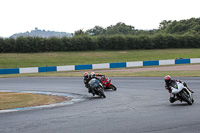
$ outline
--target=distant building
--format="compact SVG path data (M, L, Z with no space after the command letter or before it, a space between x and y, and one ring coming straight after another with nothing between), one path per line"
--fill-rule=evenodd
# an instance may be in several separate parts
M29 31L22 33L18 33L11 36L9 37L16 38L20 36L29 37L41 37L45 38L56 37L60 38L65 37L72 37L72 34L64 32L60 32L50 31L48 29L48 31L37 29L39 28L35 27L35 30L31 30L31 32L27 32Z

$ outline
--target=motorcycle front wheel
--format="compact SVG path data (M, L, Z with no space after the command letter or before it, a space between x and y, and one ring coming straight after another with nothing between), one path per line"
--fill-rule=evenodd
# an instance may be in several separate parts
M103 96L101 97L106 98L106 97L104 93L103 89L101 89L99 90L100 96Z
M112 84L111 83L110 88L115 91L118 89Z

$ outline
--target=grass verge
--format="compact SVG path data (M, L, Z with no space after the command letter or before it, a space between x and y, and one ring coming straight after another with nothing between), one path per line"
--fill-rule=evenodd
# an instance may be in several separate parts
M196 48L194 49L168 49L138 50L134 50L112 51L100 51L68 52L60 52L28 53L0 53L0 69L9 68L14 68L33 67L57 66L70 65L94 64L104 63L125 62L138 61L159 60L171 59L182 58L200 58L200 49Z
M110 77L162 77L168 75L170 75L174 77L200 77L200 70L192 70L174 71L146 71L141 72L123 71L110 71L102 70L100 71L96 70L92 70L95 71L97 73L109 76ZM84 72L87 71L87 70L83 71L78 71L60 72L51 72L39 73L21 74L16 74L4 75L0 75L0 78L4 78L21 77L82 77ZM91 71L90 69L89 71Z
M23 93L5 92L0 92L0 110L10 109L17 108L29 107L34 106L47 105L49 104L62 102L68 100L67 98L57 96L47 95L35 94L27 93Z

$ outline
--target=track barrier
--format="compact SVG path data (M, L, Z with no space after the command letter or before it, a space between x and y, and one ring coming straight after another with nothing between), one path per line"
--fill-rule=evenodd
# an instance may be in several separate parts
M97 69L101 69L118 68L134 67L151 66L168 65L184 64L199 63L200 63L200 58L192 58L188 59L176 59L164 60L146 61L127 62L111 63L94 64L78 65L58 66L40 67L19 68L1 69L0 70L0 75L5 74L12 74L29 73L36 73L45 72L62 71L67 71L80 70Z

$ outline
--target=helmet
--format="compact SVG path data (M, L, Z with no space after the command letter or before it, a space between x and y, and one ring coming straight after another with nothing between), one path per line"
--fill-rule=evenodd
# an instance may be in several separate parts
M164 81L165 79L166 84L171 84L171 77L172 76L169 75L165 76Z
M88 72L85 72L84 75L85 78L88 78L89 76Z
M166 75L168 76L165 76L165 81L171 80L171 76L170 75Z
M96 76L95 72L91 72L91 76L92 78L96 77Z

